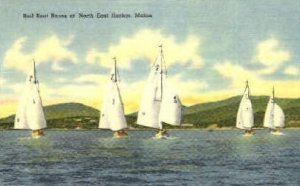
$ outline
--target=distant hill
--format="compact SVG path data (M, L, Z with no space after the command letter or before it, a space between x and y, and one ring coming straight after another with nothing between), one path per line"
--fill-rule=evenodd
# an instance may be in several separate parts
M99 110L96 109L92 107L79 103L61 103L63 104L58 104L47 106L44 107L45 115L47 121L48 127L49 128L74 128L78 125L82 126L84 123L82 122L85 122L94 121L89 123L98 123L99 114L100 114ZM16 115L11 115L11 116L1 119L0 120L0 128L12 128L15 116ZM84 125L83 128L85 128Z
M235 125L237 111L242 96L236 96L231 98L220 101L198 104L184 108L182 123L189 124L193 124L193 128L203 128L211 126L224 127L234 127ZM80 103L64 103L60 104L45 106L45 115L47 120L48 128L74 128L77 126L84 128L90 129L98 127L99 117L100 112L96 109ZM300 127L300 98L294 99L279 98L275 100L284 110L286 118L286 127ZM266 96L252 96L251 99L254 110L254 114L255 126L262 126L264 114L269 98ZM13 128L14 115L8 116L10 117L0 119L0 128ZM126 116L127 122L134 127L141 127L135 124L137 113L133 113Z
M183 123L189 123L194 124L195 127L207 127L211 125L215 124L219 127L230 127L235 126L236 118L237 113L240 101L243 96L236 96L231 98L227 99L221 101L198 104L185 108L184 113L183 119ZM279 98L275 100L282 108L284 110L286 118L286 126L296 127L300 126L300 99L291 99ZM270 98L266 96L252 96L251 99L254 111L254 116L255 126L262 126L263 120L264 115L267 104Z

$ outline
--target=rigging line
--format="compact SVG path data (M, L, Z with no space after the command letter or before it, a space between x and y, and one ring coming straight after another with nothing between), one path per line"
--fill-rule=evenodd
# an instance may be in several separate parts
M163 52L162 47L162 45L160 45L161 49L161 57L163 64L162 68L163 67L164 67L164 71L167 77L167 71L166 64Z
M116 78L119 78L115 81L117 82L121 82L121 80L119 70L116 65Z
M155 67L155 63L157 60L159 56L157 56L152 64L152 67Z

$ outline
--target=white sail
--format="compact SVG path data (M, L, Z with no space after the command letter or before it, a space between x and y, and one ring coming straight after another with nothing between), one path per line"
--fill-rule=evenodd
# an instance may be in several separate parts
M180 125L181 117L181 103L179 98L174 91L172 91L170 87L166 84L166 70L164 65L164 61L162 52L162 50L151 69L144 92L138 114L137 124L153 128L163 129L162 122L172 125Z
M109 119L111 123L110 128L114 131L120 130L128 127L127 126L126 120L124 114L123 103L121 99L119 89L117 85L118 84L114 84L111 94L112 94L110 108L110 115L111 117Z
M240 103L237 115L236 126L237 128L244 129L250 129L252 128L254 124L253 111L251 101L249 97L249 93L250 91L248 85L247 85L245 90L244 93L243 97Z
M124 115L124 111L123 104L118 85L118 81L116 67L114 67L111 72L110 75L110 81L106 89L103 99L101 113L100 117L99 128L105 129L109 129L113 131L116 131L127 128L127 125L126 120Z
M26 106L30 89L30 87L26 86L25 85L23 92L19 101L19 102L15 118L14 127L16 129L29 129L29 128L26 115Z
M110 129L109 120L109 104L110 104L109 100L111 100L111 93L110 95L112 88L112 83L109 83L105 89L105 90L102 103L101 111L100 115L99 128L104 129Z
M264 118L263 126L267 128L273 129L275 128L274 123L274 101L273 97L270 97L267 107Z
M283 128L284 126L285 120L285 116L283 111L275 102L274 111L274 126L278 128Z
M242 102L241 100L239 107L237 115L236 126L236 127L240 129L244 129L243 125L243 121L242 118L243 120L242 115L242 109L243 105L242 107Z
M171 125L180 125L181 121L181 102L179 98L174 91L172 91L170 87L166 86L166 84L165 83L164 90L163 99L162 99L160 112L159 121L167 123Z
M39 93L38 85L37 80L35 74L35 65L33 65L33 69L32 70L27 77L24 90L20 100L19 103L15 119L15 123L14 128L17 129L29 129L34 130L46 128L47 126L44 114L42 102Z
M161 106L162 94L162 79L165 79L165 73L163 73L162 65L161 64L162 56L160 55L155 62L151 69L150 75L149 76L147 82L142 99L138 115L137 123L141 125L153 128L162 128L161 122L159 120L159 115Z
M254 125L254 121L253 112L252 105L250 99L246 99L248 100L245 100L245 102L243 106L243 112L242 110L243 114L242 113L243 120L243 126L245 129L249 129L253 127Z
M269 101L267 107L265 114L264 123L264 127L270 128L271 129L280 128L284 127L285 117L283 110L279 107L277 103L275 103L274 94L274 88L273 91L273 95L271 96Z
M29 127L31 130L35 130L42 129L47 127L45 118L41 99L36 85L34 84L32 87L28 97L28 101L26 105L26 114L27 120Z

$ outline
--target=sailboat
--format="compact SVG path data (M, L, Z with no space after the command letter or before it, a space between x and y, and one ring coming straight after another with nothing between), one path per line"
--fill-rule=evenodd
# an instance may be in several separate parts
M148 127L152 128L157 129L155 136L155 138L163 139L168 137L167 131L163 127L163 123L169 124L175 126L179 126L181 121L181 102L178 96L167 83L167 73L164 58L163 52L162 45L160 45L160 53L156 60L151 68L150 74L148 78L142 98L140 108L138 114L137 124Z
M278 135L282 135L282 129L284 126L285 120L285 116L283 111L279 105L275 102L274 90L274 86L273 88L272 94L271 96L268 103L265 114L263 126L270 129L271 133L271 134Z
M32 137L38 138L44 135L44 130L47 126L44 114L42 102L39 92L39 83L37 79L35 65L35 61L33 61L33 66L30 72L27 77L24 90L20 100L19 104L15 118L14 127L16 129L28 129L32 130Z
M240 103L237 115L236 126L237 128L245 130L244 131L244 136L253 136L255 133L253 129L252 128L254 125L254 120L252 104L250 98L250 91L248 83L248 81L246 81L246 87L244 91L242 99Z
M101 113L100 115L99 128L104 129L108 129L112 131L113 131L113 137L119 138L128 136L127 132L125 130L127 127L127 123L124 114L124 109L122 100L118 84L120 80L117 68L117 63L116 58L113 58L114 62L114 65L110 73L110 79L105 91L103 99Z

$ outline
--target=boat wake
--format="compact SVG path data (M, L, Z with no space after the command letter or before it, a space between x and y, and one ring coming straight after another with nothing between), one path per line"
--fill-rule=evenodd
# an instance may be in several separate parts
M179 138L177 137L169 137L165 136L161 137L157 137L153 136L152 139L157 140L174 140Z
M16 139L19 141L22 141L34 139L35 138L29 137L21 137Z
M286 135L284 133L280 132L271 132L272 135Z

